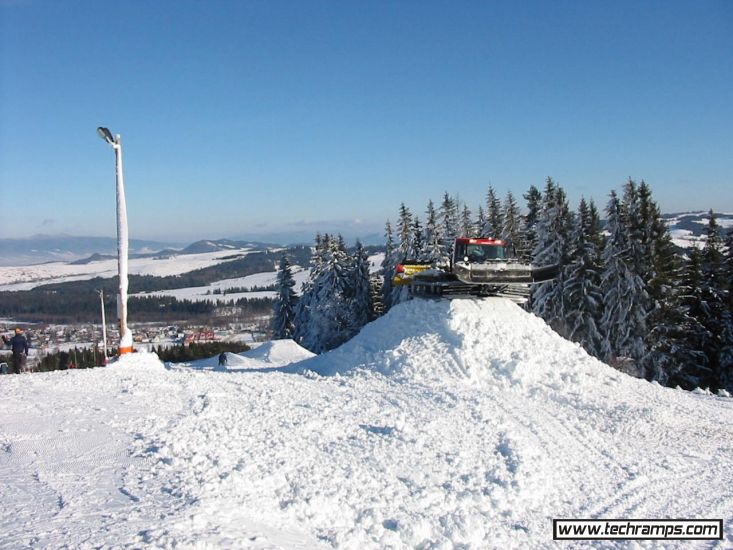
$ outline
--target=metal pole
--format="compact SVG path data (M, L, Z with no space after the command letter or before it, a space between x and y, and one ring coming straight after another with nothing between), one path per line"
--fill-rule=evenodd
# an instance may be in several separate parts
M107 350L107 344L106 323L104 301L104 297L103 290L99 290L101 305L102 327L103 349L104 356L103 363L106 366L108 357Z
M119 290L117 304L120 333L119 354L121 355L132 352L133 346L132 335L127 325L127 303L128 281L128 230L122 164L122 156L121 137L118 133L112 145L115 151L116 159L117 209L118 257Z

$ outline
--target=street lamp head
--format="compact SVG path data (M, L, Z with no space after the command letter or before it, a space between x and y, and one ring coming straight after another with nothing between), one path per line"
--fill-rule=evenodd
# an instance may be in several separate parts
M101 138L111 145L115 145L115 141L109 129L105 127L99 127L98 126L97 131Z

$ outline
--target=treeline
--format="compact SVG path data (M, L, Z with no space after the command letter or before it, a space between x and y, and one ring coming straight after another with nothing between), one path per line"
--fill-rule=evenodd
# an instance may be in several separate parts
M620 197L612 190L604 210L605 226L595 202L582 199L576 210L571 209L564 189L549 177L542 191L533 185L523 196L527 205L523 214L511 192L502 201L490 186L485 203L474 211L446 192L438 206L429 200L423 221L402 203L395 228L386 223L386 252L381 271L381 285L358 272L361 259L347 255L341 239L317 237L311 276L301 300L296 302L286 270L281 263L274 309L273 329L277 335L290 335L311 351L320 352L335 347L355 334L368 317L379 313L408 298L405 287L392 288L395 265L408 258L447 265L456 236L500 238L512 244L521 259L536 265L558 265L560 274L553 280L533 286L526 308L544 319L557 333L583 346L592 355L629 374L675 387L733 391L733 230L723 237L712 210L709 215L706 245L682 254L672 241L648 184L628 180Z
M101 314L99 296L95 293L68 291L62 292L32 291L23 292L0 292L0 316L20 319L31 322L64 324L73 323L99 323ZM217 303L206 301L180 300L170 296L146 296L142 297L129 297L128 302L128 317L135 322L172 322L182 320L208 322L222 309L236 309L239 317L266 315L270 313L272 301L270 298L242 298L235 300L221 300ZM114 319L116 308L116 295L105 293L105 308L108 319Z
M193 342L187 345L182 344L169 347L158 346L154 351L163 362L187 362L207 358L218 355L223 352L238 353L251 349L247 344L236 342L209 342L199 343ZM36 370L43 372L78 368L82 369L91 368L104 365L104 354L94 348L75 348L71 350L46 354L39 361ZM115 357L118 349L114 348L109 351L111 357ZM12 368L12 355L2 360L8 359Z
M706 242L702 250L694 249L686 254L678 254L647 183L626 182L620 197L612 190L605 208L606 226L602 233L595 205L582 199L576 212L571 211L563 188L548 178L544 191L537 221L533 226L537 240L532 257L537 264L558 264L562 270L556 279L534 287L528 307L563 336L582 345L589 353L627 373L673 387L680 386L686 389L702 388L733 391L733 330L731 294L733 279L733 231L724 243L713 212L709 213Z
M104 365L104 356L102 352L94 348L78 348L76 347L69 351L60 351L53 353L49 353L42 356L37 366L37 370L43 372L59 370L64 370L76 368L85 369ZM115 348L108 350L111 358L117 354L117 349Z
M168 347L157 346L159 347L153 350L162 362L185 362L212 357L223 352L240 353L251 349L247 344L236 342L208 342L200 343L192 342L187 345L179 345Z

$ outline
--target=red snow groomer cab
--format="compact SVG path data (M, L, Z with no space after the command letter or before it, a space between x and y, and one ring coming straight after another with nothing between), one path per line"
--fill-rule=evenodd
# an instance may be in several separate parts
M541 282L554 278L558 271L557 266L536 267L518 258L513 246L500 239L459 237L455 239L450 264L446 266L435 266L420 262L405 262L397 266L394 284L409 285L411 294L419 296L425 295L466 294L489 296L506 296L522 302L528 294L530 284Z

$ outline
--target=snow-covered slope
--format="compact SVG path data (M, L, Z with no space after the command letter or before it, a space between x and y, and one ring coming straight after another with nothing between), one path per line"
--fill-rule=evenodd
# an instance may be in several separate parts
M56 262L16 267L0 267L0 291L18 291L29 290L41 285L91 279L95 277L109 278L118 275L117 258L82 264ZM227 261L231 255L231 251L225 252L219 251L199 254L175 255L158 258L130 258L129 263L129 273L139 275L167 276L178 275ZM239 251L244 255L247 251Z
M163 369L150 355L139 354L110 369L3 377L0 422L0 547L113 546L117 547L356 548L544 548L552 545L552 518L724 518L726 533L718 548L733 546L733 400L668 389L627 377L596 361L512 303L499 299L412 302L396 307L338 350L277 369L272 358L280 343L250 353L262 368L227 373L188 368Z
M700 212L689 212L663 215L663 217L670 231L673 243L682 248L703 248L706 241L706 232L710 217L709 212L698 211ZM715 213L716 219L722 235L724 235L733 228L733 213Z

